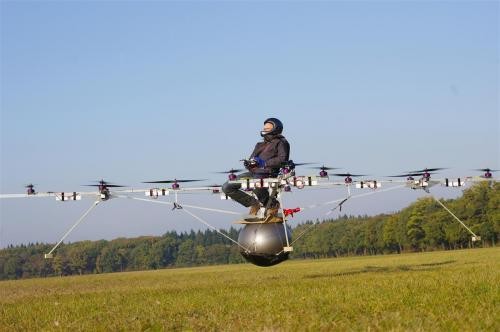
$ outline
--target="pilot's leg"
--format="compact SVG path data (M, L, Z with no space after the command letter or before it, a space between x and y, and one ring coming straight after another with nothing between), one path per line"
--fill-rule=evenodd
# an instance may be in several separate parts
M228 196L235 201L246 207L255 206L259 203L254 197L248 194L241 190L241 183L230 183L228 180L222 187L222 191ZM243 173L237 178L247 177L251 177L251 174L247 173Z
M254 193L257 197L262 206L266 207L268 203L269 199L269 192L268 188L257 188L253 190Z
M279 208L280 210L280 205L279 201L277 198L278 191L274 190L273 190L272 194L267 196L270 196L267 201L266 208L266 212L265 214L267 223L268 222L282 222L283 220L282 218L278 216Z

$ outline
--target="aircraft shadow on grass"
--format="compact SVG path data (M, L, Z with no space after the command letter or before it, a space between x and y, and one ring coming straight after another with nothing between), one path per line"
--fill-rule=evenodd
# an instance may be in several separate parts
M444 265L452 264L456 262L456 260L448 260L448 261L420 264L408 265L386 266L365 266L364 268L341 272L336 273L332 273L312 274L304 276L305 279L325 278L347 276L360 274L367 273L385 273L407 271L427 271L440 269Z

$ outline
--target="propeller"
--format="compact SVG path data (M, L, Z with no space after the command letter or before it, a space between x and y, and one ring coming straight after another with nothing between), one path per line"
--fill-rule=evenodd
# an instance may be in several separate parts
M95 187L104 186L109 188L114 187L127 187L123 185L119 185L108 182L101 179L102 180L97 180L93 182L99 182L96 184L82 185L84 186L88 186Z
M330 175L333 175L343 177L354 177L367 176L363 174L359 174L343 173L337 173L333 174Z
M491 172L495 172L500 171L500 170L496 170L488 168L484 168L482 169L473 169L476 171Z
M97 187L104 186L109 188L114 187L128 187L123 185L106 184L92 184L90 185L82 185L85 186Z
M225 174L238 173L244 170L240 169L232 169L234 168L230 169L229 171L215 172L217 174Z
M300 166L307 165L317 164L316 162L312 162L300 163L295 163L294 161L294 165L296 166Z
M337 167L332 167L324 166L324 165L320 167L309 167L312 169L318 169L323 171L328 170L342 169Z
M448 168L426 168L421 170L410 171L406 173L398 175L391 175L386 177L406 177L421 176L434 174L436 173L435 171L443 170Z
M448 169L446 168L426 168L422 170L409 171L408 173L424 173L428 172L427 173L441 170Z
M404 177L423 176L425 174L435 174L435 172L421 172L415 173L416 172L412 173L408 173L399 175L391 175L386 177Z
M31 183L26 185L25 186L26 190L27 188L27 193L28 195L35 194L36 190L35 192L35 185Z
M300 163L296 163L292 160L287 160L289 161L282 162L280 166L282 168L294 168L298 166L309 165L316 164L318 163L312 162Z
M164 184L173 183L178 183L193 182L202 181L206 181L206 179L183 179L177 180L179 179L175 179L173 180L169 180L151 181L146 181L141 183L166 183Z

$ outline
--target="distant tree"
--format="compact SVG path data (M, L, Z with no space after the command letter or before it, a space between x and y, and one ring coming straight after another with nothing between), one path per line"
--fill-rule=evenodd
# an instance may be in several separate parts
M3 273L7 279L16 279L21 277L23 273L22 267L22 263L19 257L14 256L10 256L5 262L3 268Z
M446 242L445 235L445 226L449 221L449 214L445 211L441 210L432 214L426 217L425 222L422 226L422 228L425 234L423 241L424 246L429 249L441 247L445 249Z
M176 265L179 266L190 266L194 264L196 255L194 248L194 241L189 238L185 240L180 244L178 253L176 261Z
M384 223L382 235L385 248L387 248L390 253L396 251L401 252L402 250L401 242L399 240L397 229L398 220L398 216L389 216Z
M54 273L58 276L70 275L71 271L68 260L67 259L64 252L63 253L61 249L61 253L55 255L53 259L52 260L52 267L54 271Z
M222 244L213 244L209 246L208 246L205 251L205 255L208 263L211 264L226 264L230 263L229 259L230 253L230 246Z
M78 274L82 275L86 269L87 265L88 255L86 249L81 245L73 245L68 248L68 259L71 270Z
M195 253L194 263L197 265L202 265L206 264L208 260L205 247L202 245L197 245L194 247Z
M169 237L159 239L153 243L150 249L149 253L151 260L150 265L155 269L161 268L167 266L173 262L173 258L172 256L175 251L176 246L175 242Z
M425 201L421 200L414 205L414 206L410 216L407 222L407 233L408 239L410 244L414 250L423 249L423 241L425 237L425 232L423 227L424 223L424 217Z
M115 272L120 270L120 264L119 257L117 253L116 249L105 246L101 251L99 255L96 260L96 269L98 273L102 273Z

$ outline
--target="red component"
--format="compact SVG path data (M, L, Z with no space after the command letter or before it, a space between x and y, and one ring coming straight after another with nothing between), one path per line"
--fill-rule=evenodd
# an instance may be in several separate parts
M283 209L283 214L284 212L285 217L291 215L289 216L293 217L294 213L300 212L301 210L298 206L297 208L289 209Z

